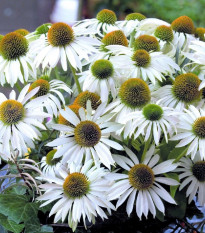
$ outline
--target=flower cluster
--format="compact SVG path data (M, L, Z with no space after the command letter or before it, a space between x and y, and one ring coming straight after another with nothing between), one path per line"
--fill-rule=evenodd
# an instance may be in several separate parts
M81 220L86 228L88 222L94 223L97 216L106 219L124 203L127 215L136 212L138 219L155 217L157 212L166 213L166 201L171 205L180 205L169 192L169 188L184 189L189 203L196 197L201 206L205 205L205 60L205 28L195 28L191 19L183 15L170 23L154 18L147 18L139 13L128 14L124 21L118 21L115 12L105 9L97 14L96 18L79 21L72 27L64 23L44 24L31 33L21 29L3 36L0 40L0 82L2 86L8 84L19 92L12 90L8 98L1 92L0 97L0 158L5 162L11 161L13 152L18 151L19 158L25 157L25 152L38 150L38 158L34 159L40 163L41 174L36 178L40 195L35 196L35 202L41 202L41 207L53 203L49 216L55 215L54 222L66 222L75 231ZM63 73L66 79L61 79Z

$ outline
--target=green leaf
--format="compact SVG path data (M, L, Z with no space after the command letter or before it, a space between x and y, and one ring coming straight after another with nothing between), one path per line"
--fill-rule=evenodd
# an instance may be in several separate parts
M167 204L166 213L167 217L174 218L183 219L185 215L187 206L187 204L186 191L182 190L184 191L177 191L175 195L175 200L177 204L178 205L175 205Z
M179 182L180 181L179 178L178 174L174 173L169 173L165 174L166 177L171 178L178 181ZM174 186L170 186L170 193L173 198L174 198L177 190L179 186L180 185L176 185Z
M13 221L9 219L5 216L1 214L0 215L0 224L6 229L14 233L18 233L22 232L23 228L24 228L24 224L18 224Z
M23 185L15 184L13 185L12 185L5 190L7 191L3 192L7 194L11 194L24 195L26 193L27 187Z
M164 222L165 221L164 216L165 215L156 208L156 215L157 219L158 219L162 222Z
M40 222L37 216L38 212L39 203L27 203L24 210L25 221L24 219L25 225L25 233L39 233L40 231Z
M51 203L47 205L42 207L39 207L39 210L43 212L45 215L46 212L50 212L51 208L52 210L53 204ZM39 203L39 205L40 205L40 204Z
M172 151L174 149L178 142L174 141L170 141L167 143L165 143L161 145L158 147L160 150L160 157L162 161L166 161L167 160L170 153L170 151Z
M185 155L188 148L187 146L184 147L174 148L170 153L168 157L168 159L175 159L174 163L175 162L177 162Z
M9 194L1 194L0 197L0 213L4 214L5 216L9 216L9 218L17 223L19 223L23 221L24 219L24 211L25 205L26 205L28 200L27 200L26 196L21 195Z

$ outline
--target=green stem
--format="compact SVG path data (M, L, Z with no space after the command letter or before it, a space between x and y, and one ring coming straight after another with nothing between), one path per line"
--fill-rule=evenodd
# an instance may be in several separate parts
M76 84L78 91L78 93L81 93L82 92L78 78L76 74L76 71L72 66L68 60L69 65L71 70Z
M18 82L15 84L15 86L19 93L21 92L22 88Z
M146 156L147 151L149 147L151 139L151 134L149 138L145 143L143 153L141 158L141 162L143 162Z
M60 80L60 76L58 70L58 68L56 66L54 69L56 77L56 78Z
M131 34L130 33L130 38L129 47L132 47L135 37L136 32L135 28Z

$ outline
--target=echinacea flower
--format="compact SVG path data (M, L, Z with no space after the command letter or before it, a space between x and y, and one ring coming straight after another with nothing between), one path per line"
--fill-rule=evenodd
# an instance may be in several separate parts
M87 220L90 222L95 223L95 217L100 216L102 219L107 218L107 215L103 209L104 207L111 215L111 210L115 209L112 203L107 200L107 196L106 194L109 188L110 182L103 177L109 172L102 168L96 166L92 166L93 161L89 160L82 166L78 166L73 163L70 166L69 170L65 170L59 169L59 177L44 176L40 177L42 179L48 182L39 186L45 193L37 198L37 200L46 201L40 206L44 206L50 203L55 201L55 202L48 216L55 215L54 221L56 224L60 219L63 223L68 215L68 219L67 222L74 232L76 228L81 219L83 219L84 226L86 227Z
M45 97L41 97L31 100L34 95L38 92L38 87L28 93L29 85L28 83L22 90L16 100L16 94L14 90L10 93L8 100L5 95L1 93L0 106L0 139L2 139L2 143L3 151L2 151L6 156L11 157L11 150L18 150L20 155L25 154L29 147L34 149L34 145L33 141L41 138L41 133L38 128L46 130L45 126L42 124L42 120L47 117L50 117L50 115L40 110L39 111L39 107L43 101Z
M78 105L84 108L85 110L86 108L88 99L89 101L90 99L92 109L95 110L97 109L102 102L99 95L95 93L88 91L84 91L80 93L75 99L73 103L73 104Z
M42 76L31 84L29 88L29 92L34 89L34 88L39 87L39 89L37 93L32 97L34 98L38 98L36 97L44 96L45 97L43 103L43 104L47 111L52 117L54 115L56 118L58 114L58 112L61 108L61 104L65 105L65 101L63 96L61 92L58 90L62 90L68 93L69 94L71 94L72 91L63 81L59 80L54 80L48 81L49 77L47 76Z
M156 104L150 103L152 104L148 104L140 111L136 111L132 113L129 114L126 119L126 123L124 133L124 137L127 137L129 135L130 138L134 133L134 138L136 138L141 134L145 136L144 140L146 141L151 137L153 138L156 145L158 145L159 144L161 135L163 134L167 144L168 142L168 136L172 135L175 130L176 133L176 126L178 121L177 118L177 112L174 111L174 109L166 107L160 105L160 101L157 101Z
M61 166L61 163L59 158L57 159L53 159L54 155L55 154L57 150L56 149L52 149L54 150L49 151L46 156L42 157L41 162L41 169L43 174L47 176L56 176L54 175L59 174L58 171Z
M58 158L63 156L62 161L70 163L73 160L76 164L80 164L83 160L85 155L85 161L90 160L92 157L96 163L100 161L102 163L107 167L110 168L110 165L114 165L114 161L111 154L109 146L118 150L123 150L122 146L113 140L109 139L110 133L118 130L121 126L120 124L110 121L114 114L104 114L105 110L105 103L100 105L94 113L93 115L90 101L88 101L86 112L83 108L79 108L79 113L80 119L72 110L65 106L65 110L61 110L60 113L67 121L71 123L74 127L59 124L53 125L53 128L61 131L64 133L60 137L47 144L47 146L55 147L58 146L57 151L54 156L54 158Z
M0 41L0 82L2 86L6 83L8 83L13 87L15 83L19 80L22 83L27 82L30 75L35 78L36 74L36 70L33 64L33 61L31 55L29 51L30 50L28 41L25 37L17 32L13 32L6 34Z
M80 21L76 24L72 28L85 29L85 28L90 30L96 31L96 34L102 37L105 35L103 34L105 34L118 29L118 27L116 23L117 19L116 14L112 11L107 9L103 9L97 14L96 18L91 19L87 19Z
M156 37L149 35L142 35L138 37L137 37L133 43L133 46L134 50L142 50L142 49L147 51L148 52L152 52L150 51L155 52L160 51L160 48L158 40L157 41Z
M137 215L141 220L142 214L147 218L149 210L155 218L156 214L156 208L164 214L165 213L165 209L162 199L172 204L177 204L174 200L161 184L170 185L178 185L177 181L173 179L165 177L161 174L173 171L177 167L177 163L173 164L173 160L168 160L161 163L157 164L160 158L159 154L155 154L155 147L151 146L148 152L147 150L145 159L140 163L137 157L131 150L127 148L125 149L129 158L119 155L114 155L114 158L117 164L127 172L119 173L113 173L107 176L108 178L115 181L110 190L108 196L110 200L118 199L116 206L117 208L124 203L127 198L128 198L126 207L126 211L129 217L135 205Z
M98 51L95 55L91 56L90 57L89 63L94 62L97 60L101 59L105 59L109 60L110 56L112 55L112 51L110 51L108 47L111 45L118 45L121 47L119 48L128 47L128 41L125 35L122 30L115 30L106 34L101 40L101 44ZM82 64L86 64L85 62Z
M199 73L198 76L202 82L200 83L199 90L205 87L205 43L204 41L200 41L196 40L198 41L192 41L190 45L189 44L189 49L193 52L183 52L183 56L184 55L193 62L190 64L194 65L193 69L199 69Z
M162 99L161 103L165 106L174 108L179 111L183 111L183 109L188 107L190 105L196 103L200 100L201 96L201 91L199 91L199 87L201 82L197 75L196 75L192 73L187 73L179 75L175 78L173 85L167 85L160 88L156 91L154 95L158 98Z
M100 97L102 101L102 102L107 101L110 93L115 100L117 93L117 89L120 85L122 83L122 79L120 73L115 70L114 69L113 65L109 60L103 59L99 59L94 62L90 65L90 69L79 74L81 76L79 80L83 87L83 91L89 90L91 92L97 93Z
M198 153L197 154L194 159L195 160L192 160L188 157L183 157L180 161L179 168L175 169L182 174L179 175L180 180L183 180L180 185L179 190L180 190L187 186L186 196L189 197L188 200L189 204L197 194L198 200L200 205L203 206L205 205L205 161L200 159L200 157Z
M205 41L205 28L203 27L198 27L200 28L196 28L195 31L195 36L201 40L201 41Z
M55 23L50 27L48 31L47 36L43 35L38 39L32 43L33 48L32 50L34 54L37 54L34 62L37 68L41 63L43 70L48 65L52 68L54 68L60 60L60 62L64 71L67 71L67 60L75 70L82 70L82 65L81 60L84 59L89 60L88 54L89 55L97 52L96 46L100 44L98 40L91 37L81 36L83 33L83 31L77 30L71 27L65 23ZM35 46L35 43L39 43L43 44L39 48ZM86 33L84 29L84 34L89 34L89 29Z
M137 27L142 20L146 19L146 18L143 14L139 13L132 13L128 14L125 18L126 19L122 21L118 21L117 24L120 29L124 32L126 36L130 36L130 35L133 31L137 29Z
M194 30L195 32L194 24L191 18L187 16L180 16L171 23L171 26L174 32L174 38L173 42L176 47L177 47L179 51L183 51L185 52L188 50L190 42L196 40L196 39L194 36ZM179 61L179 64L180 63L184 60L180 58L178 59L182 61ZM181 54L180 52L179 54Z
M110 60L114 65L114 68L121 69L127 71L127 76L128 78L139 77L143 79L145 81L151 81L155 86L156 80L162 81L164 78L165 80L165 75L170 75L176 72L174 71L180 69L178 65L169 57L161 52L148 52L144 49L140 49L133 51L132 49L124 47L123 49L119 46L114 45L116 46L107 46L107 47L112 53L116 55L111 57ZM151 49L150 46L146 49Z
M185 113L179 115L178 134L172 137L171 140L180 140L180 142L175 146L178 147L182 147L186 146L187 148L186 155L192 154L191 155L192 160L193 160L198 150L202 160L203 159L205 158L205 111L202 109L199 110L192 105L190 105L188 109L184 109Z
M119 89L118 96L114 101L107 106L107 110L111 110L112 113L115 113L116 118L115 119L116 122L123 124L127 123L126 122L127 115L130 113L140 109L150 102L151 98L151 93L149 87L146 82L138 78L131 78L129 79L123 83Z

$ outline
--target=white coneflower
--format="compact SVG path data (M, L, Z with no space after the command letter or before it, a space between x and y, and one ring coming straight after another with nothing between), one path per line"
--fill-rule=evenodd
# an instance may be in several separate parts
M119 29L116 23L117 19L116 14L112 11L107 9L103 9L97 14L96 18L91 19L87 19L80 21L76 24L72 28L85 29L85 28L91 30L96 31L96 35L97 34L102 37L105 36L103 35L112 31L117 30Z
M45 156L41 159L41 169L43 174L47 176L56 176L54 175L59 174L58 171L60 169L61 165L59 157L58 159L53 159L54 155L55 154L57 150L55 149L54 149L52 150Z
M138 78L130 78L122 84L119 90L118 97L117 99L116 99L111 103L107 106L107 110L112 110L111 112L116 114L115 122L122 123L120 124L125 124L126 122L127 115L130 113L140 109L150 102L151 98L151 93L149 87L146 82Z
M0 81L1 85L8 83L13 87L15 83L19 80L23 83L28 81L29 75L30 75L35 78L36 74L36 70L33 64L33 61L29 52L29 44L27 40L24 36L17 32L12 32L7 34L1 39L0 44Z
M107 176L110 180L115 180L115 184L110 188L108 196L110 200L118 199L116 207L118 207L124 203L127 198L128 198L126 207L126 211L129 217L133 209L135 204L136 208L136 212L140 220L143 214L147 218L149 210L155 218L156 214L156 208L163 213L165 213L165 208L163 203L161 199L173 204L177 204L174 200L170 195L160 184L173 185L178 185L178 182L176 180L162 176L163 173L169 172L173 170L177 167L177 164L173 164L173 160L168 160L159 164L157 164L160 158L160 156L154 152L155 148L156 147L152 146L147 152L144 161L140 164L137 157L130 149L126 148L126 151L129 157L129 158L119 155L114 155L114 158L117 164L124 169L125 169L126 173L121 174L117 173L113 173Z
M82 65L81 60L84 59L89 60L89 55L97 52L97 49L94 47L100 45L100 42L98 40L91 37L81 36L83 32L78 30L74 29L65 23L54 23L48 31L47 36L43 35L38 39L32 43L33 48L32 48L32 53L37 54L34 62L37 68L41 63L43 70L48 65L53 69L57 64L60 61L64 71L67 71L67 58L73 68L77 70L77 69L82 70ZM40 48L34 45L36 43L41 44ZM85 32L84 35L89 34L89 31Z
M108 60L103 59L99 59L94 62L90 65L90 69L87 71L82 72L84 73L78 74L82 77L78 80L82 83L83 89L83 91L89 90L91 92L97 93L101 98L102 102L107 101L110 93L115 100L117 93L117 89L120 85L122 82L122 75L114 69L113 64Z
M201 91L199 91L199 87L201 82L197 75L196 75L192 73L186 73L184 74L178 75L175 79L173 83L173 85L166 85L158 89L158 90L152 95L157 97L158 98L162 99L161 103L165 106L171 107L174 108L179 111L183 111L183 109L188 107L191 104L196 104L201 98Z
M158 145L162 134L163 133L166 141L168 144L168 136L172 136L172 135L175 130L176 133L176 126L178 121L177 116L177 112L175 112L173 108L164 107L160 105L160 101L157 101L156 104L150 103L152 104L147 104L141 111L137 111L129 114L126 119L127 123L126 122L124 133L124 137L127 137L129 135L130 138L134 133L134 138L136 138L141 134L145 136L144 140L147 141L150 137L154 138L154 141L156 145Z
M83 108L79 109L79 117L70 109L66 106L65 110L61 110L60 113L67 121L71 123L74 127L69 126L65 125L53 125L53 128L58 130L63 131L63 135L51 142L46 145L51 146L58 146L57 151L54 156L54 158L58 158L63 156L62 161L70 163L69 162L73 161L77 164L81 163L85 157L85 161L93 158L96 163L100 160L106 167L110 168L111 165L114 165L114 161L111 154L109 146L118 150L123 150L123 147L115 141L108 139L111 132L114 132L119 129L121 125L117 123L108 121L113 117L113 114L107 114L103 115L105 108L106 104L101 104L97 109L93 115L92 114L91 102L88 100L87 112Z
M122 30L115 30L108 33L102 38L100 47L98 51L95 55L91 56L90 57L90 63L100 59L105 59L109 60L110 56L111 56L113 51L109 49L109 46L114 45L118 45L120 50L124 48L124 47L128 47L128 41L125 35Z
M87 219L90 222L95 223L95 218L98 214L102 219L107 218L107 215L103 209L104 207L111 215L111 210L115 209L112 203L107 200L107 196L106 194L109 188L110 182L103 177L109 172L102 168L95 166L92 167L93 160L89 160L82 166L76 166L73 162L70 166L70 169L67 171L60 169L59 170L60 177L56 177L44 176L40 178L44 180L48 182L48 183L40 185L40 187L45 193L36 200L45 201L41 206L44 206L54 201L55 203L50 211L49 216L55 214L54 222L58 222L60 219L63 223L68 214L68 223L74 232L76 228L82 217L85 227Z
M186 52L189 48L189 44L193 41L197 39L194 36L194 30L195 32L194 24L192 20L192 19L187 16L180 16L171 23L171 26L174 32L174 38L173 43L179 51L183 51ZM183 62L184 58L182 53L179 52L179 54L178 63L180 64ZM180 55L182 54L182 56Z
M38 91L33 98L38 98L36 97L44 96L45 97L43 103L43 104L47 111L52 117L54 115L56 118L58 114L58 112L61 108L61 104L65 105L65 101L63 96L59 90L62 90L70 94L71 94L72 91L63 81L59 80L54 80L48 81L49 77L47 76L42 76L37 80L33 82L30 86L29 91L33 90L34 88L39 87L39 89Z
M146 19L146 18L143 14L139 13L131 13L126 16L125 20L121 21L118 21L117 24L120 29L124 32L126 36L130 36L130 35L133 31L137 29L137 27L142 20Z
M41 105L45 97L41 97L31 100L34 95L38 92L38 88L36 88L29 93L28 94L28 90L30 85L29 84L24 87L20 93L18 98L16 100L16 95L15 91L12 91L9 96L8 100L5 95L1 93L0 106L0 137L2 140L3 152L6 156L10 157L11 153L11 149L13 150L17 149L20 155L25 154L27 151L28 147L33 148L34 146L33 140L40 139L41 134L38 128L46 130L45 126L40 122L46 117L50 117L50 115L41 111L38 109Z
M134 51L130 48L126 48L125 46L123 50L122 50L120 46L107 46L108 49L117 55L110 58L110 61L114 64L114 68L121 69L127 71L128 78L137 77L139 77L146 81L150 80L153 84L155 84L157 80L161 81L165 79L165 75L170 75L176 71L174 70L178 70L180 69L178 65L169 57L161 52L149 52L144 49L138 49ZM148 49L152 49L149 45Z
M193 52L185 52L183 53L187 58L191 60L193 65L195 66L193 67L200 70L198 76L202 81L199 87L199 90L205 87L205 42L203 41L192 41L189 47L192 51Z
M199 110L192 105L190 105L189 108L184 110L186 112L184 115L184 113L179 116L178 133L178 134L172 137L171 140L180 140L180 142L175 146L178 147L182 147L186 146L187 150L186 155L192 154L190 155L193 160L198 150L202 160L203 159L205 158L205 111L201 109Z
M198 153L197 154L194 159L195 160L192 160L188 157L184 157L180 160L180 164L178 169L175 170L182 173L179 176L180 180L183 180L180 186L180 190L184 188L184 187L188 185L186 193L187 197L189 197L188 200L189 203L193 200L196 195L198 196L198 201L201 206L204 206L205 204L205 161L200 159L200 157Z

